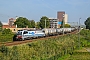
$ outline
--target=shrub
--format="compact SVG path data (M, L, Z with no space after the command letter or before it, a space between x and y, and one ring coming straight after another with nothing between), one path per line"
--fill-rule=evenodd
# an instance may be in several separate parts
M0 52L6 55L7 55L9 51L7 47L3 45L1 46L0 47Z
M10 29L4 29L2 32L2 34L11 34L12 33Z

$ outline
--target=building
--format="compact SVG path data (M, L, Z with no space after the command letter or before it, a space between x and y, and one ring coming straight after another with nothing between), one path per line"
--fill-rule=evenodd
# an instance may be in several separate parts
M63 20L66 25L68 21L68 17L67 13L66 15L64 11L60 11L58 12L57 13L57 18L49 18L50 22L50 28L60 28L60 27L62 23Z
M65 14L65 12L64 11L60 11L58 12L57 13L58 24L58 28L60 28L61 25L63 20L64 20Z
M65 12L64 11L61 11L57 12L57 18L59 22L63 22L61 21L65 19L64 18Z
M5 29L10 29L12 32L16 32L16 25L14 25L14 23L16 20L14 18L10 18L8 21L8 23L3 23L3 24L2 28L4 29L7 28Z
M57 13L57 18L49 18L50 22L50 28L61 28L59 27L61 26L63 19L66 25L68 21L68 17L67 13L66 15L64 11L60 11L58 12Z
M69 23L68 22L68 15L66 13L64 19L65 24Z
M11 28L13 26L15 21L17 20L13 18L10 18L8 23Z
M58 12L57 13L58 24L58 28L61 28L59 27L61 26L63 19L66 25L68 21L68 17L67 13L66 15L64 11L60 11Z
M9 29L13 32L16 32L16 26L14 25L10 26L8 23L6 24L3 23L2 28L5 29Z
M57 25L58 20L54 18L49 18L50 22L50 28L58 28Z

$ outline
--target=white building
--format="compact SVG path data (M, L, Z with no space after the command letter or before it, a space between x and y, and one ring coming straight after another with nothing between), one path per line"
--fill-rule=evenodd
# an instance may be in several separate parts
M57 27L58 20L55 18L49 18L50 22L50 28L57 28L58 26Z
M68 22L68 15L66 13L64 19L65 24L69 23Z

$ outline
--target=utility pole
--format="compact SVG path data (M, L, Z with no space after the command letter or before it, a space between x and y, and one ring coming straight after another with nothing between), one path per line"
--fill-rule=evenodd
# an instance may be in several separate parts
M64 21L65 17L63 13L63 36L64 34Z
M45 29L46 27L46 18L45 20Z
M80 19L82 18L79 18L79 25L78 29L79 31L78 35L79 45L79 50L80 48L80 28L81 30L80 23Z

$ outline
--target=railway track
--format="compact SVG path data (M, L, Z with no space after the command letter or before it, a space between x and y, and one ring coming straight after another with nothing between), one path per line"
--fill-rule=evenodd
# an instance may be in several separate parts
M4 43L3 45L8 46L12 46L22 44L31 42L39 40L47 40L49 38L57 38L59 36L64 36L70 34L74 34L78 32L77 29L76 31L62 35L51 36L43 38L34 39L22 41L17 41ZM1 43L1 45L2 45L2 44Z

